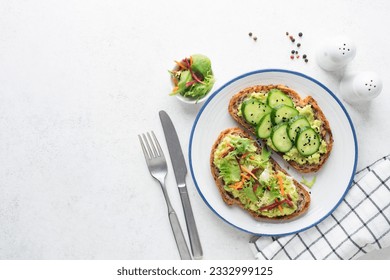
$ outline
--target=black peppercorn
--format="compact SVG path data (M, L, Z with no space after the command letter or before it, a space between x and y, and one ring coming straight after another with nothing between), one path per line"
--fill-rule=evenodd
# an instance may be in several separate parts
M304 36L303 35L302 31L301 33L300 31L298 35L300 36L298 37L300 37Z

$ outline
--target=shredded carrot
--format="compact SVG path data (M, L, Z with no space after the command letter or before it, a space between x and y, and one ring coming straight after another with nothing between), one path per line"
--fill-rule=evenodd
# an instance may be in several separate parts
M247 179L251 178L243 173L241 173L241 175L244 179L249 180Z
M187 69L187 67L183 64L180 62L175 60L175 62L179 67L183 69Z
M243 189L242 188L246 179L247 181L250 177L243 173L241 173L241 181L237 182L230 186L233 188L237 190L239 189Z
M233 145L231 145L229 141L226 141L226 144L228 147L227 146L223 152L221 157L224 157L228 154L235 149Z
M243 154L242 154L241 158L244 159L249 153L248 152Z
M282 206L279 204L278 207L279 211L283 214L284 213L283 210Z
M193 63L193 59L191 55L190 58L190 67Z
M280 189L280 191L283 197L285 194L283 182L283 180L281 176L280 175L276 175Z
M232 151L234 150L234 147L230 146L231 147L227 147L221 154L221 158L225 157L226 156Z
M226 142L226 145L232 148L234 148L234 147L230 142L228 139Z
M243 166L241 166L241 169L245 172L252 176L255 180L258 180L256 176L249 170L245 167Z
M253 155L249 157L251 160L254 160L255 158Z
M231 186L231 187L237 190L242 188L243 184L243 181L240 181L232 185Z
M176 92L177 91L179 87L177 86L176 85L173 89L173 92Z

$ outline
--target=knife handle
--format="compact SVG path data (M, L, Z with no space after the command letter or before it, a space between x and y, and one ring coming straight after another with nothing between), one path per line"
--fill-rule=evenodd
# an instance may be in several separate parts
M195 221L193 213L188 194L187 189L186 187L179 187L179 190L182 203L186 222L187 230L188 231L191 248L191 249L194 259L201 259L203 255L202 247L200 241Z

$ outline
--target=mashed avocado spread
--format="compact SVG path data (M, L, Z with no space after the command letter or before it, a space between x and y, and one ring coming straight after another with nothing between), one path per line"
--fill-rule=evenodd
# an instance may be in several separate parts
M318 164L322 154L325 154L327 151L327 145L326 141L322 139L320 143L320 146L317 152L309 156L304 156L299 153L297 148L293 147L287 152L283 154L283 158L288 161L294 161L302 165L307 163L310 164ZM318 133L320 133L322 122L321 120L315 119L313 109L311 105L307 105L303 107L298 106L294 107L299 111L299 115L306 117L312 128ZM249 98L257 99L264 103L267 101L268 92L263 91L261 92L255 92L250 95ZM267 145L274 150L277 151L276 147L274 146L272 141L269 136L266 140ZM237 114L238 116L242 117L241 103Z
M299 197L296 187L292 178L280 171L275 171L269 158L271 153L265 149L259 154L256 146L253 140L236 135L229 134L220 142L214 154L213 162L219 171L219 174L224 183L224 189L234 197L239 200L245 208L267 217L275 217L289 215L296 211Z

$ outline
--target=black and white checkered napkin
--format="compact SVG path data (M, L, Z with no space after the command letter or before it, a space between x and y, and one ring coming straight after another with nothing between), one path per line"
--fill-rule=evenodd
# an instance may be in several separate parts
M369 252L390 246L390 190L389 186L390 170L390 154L380 159L357 173L350 190L338 208L328 217L317 225L303 232L278 238L264 237L253 237L250 246L257 259L302 259L306 260L315 259L354 259Z

